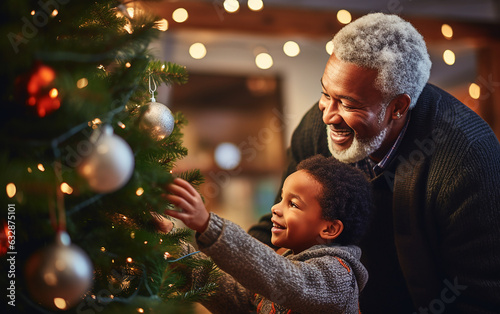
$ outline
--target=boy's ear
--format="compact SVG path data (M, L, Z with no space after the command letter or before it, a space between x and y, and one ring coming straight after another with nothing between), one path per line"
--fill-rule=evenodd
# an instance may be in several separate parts
M339 220L335 220L333 221L325 221L321 230L320 231L320 237L325 240L330 241L331 241L338 237L342 232L344 228L343 223Z

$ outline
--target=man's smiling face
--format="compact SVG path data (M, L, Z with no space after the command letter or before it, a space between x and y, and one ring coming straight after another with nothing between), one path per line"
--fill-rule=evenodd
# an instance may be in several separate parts
M375 86L375 80L377 76L377 70L363 68L353 64L339 60L333 53L326 65L324 73L321 79L322 93L318 106L323 113L323 120L327 127L328 143L333 156L346 163L355 162L373 154L383 156L387 150L387 135L391 130L390 110L386 110L386 104L381 93Z

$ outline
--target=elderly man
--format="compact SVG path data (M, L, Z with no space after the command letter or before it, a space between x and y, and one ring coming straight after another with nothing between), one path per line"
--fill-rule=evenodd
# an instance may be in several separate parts
M368 270L370 278L360 300L362 313L437 313L450 312L477 313L498 312L500 308L500 144L491 129L481 118L452 96L428 82L431 64L424 40L411 24L396 16L374 13L365 16L344 27L333 39L334 49L321 78L322 94L320 100L305 115L293 135L288 153L288 167L285 172L285 178L300 161L315 154L332 155L339 160L361 169L370 177L375 197L375 207L369 232L361 244L363 252L362 261ZM251 228L249 233L264 242L269 243L270 217L263 217L259 224Z

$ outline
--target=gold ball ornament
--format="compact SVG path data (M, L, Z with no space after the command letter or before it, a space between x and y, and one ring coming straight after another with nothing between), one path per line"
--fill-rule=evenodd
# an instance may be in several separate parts
M66 232L58 232L55 243L34 253L28 260L26 264L25 275L28 290L34 300L50 310L66 310L76 305L82 301L84 294L91 289L93 281L93 269L92 262L84 251L76 245L71 244L70 238Z
M154 139L159 141L169 136L172 132L174 128L175 124L175 120L172 113L166 105L153 101L146 104L147 108L140 120L140 128L150 133L150 136Z
M133 173L135 161L133 152L127 142L120 137L114 134L111 126L107 125L95 131L91 136L90 141L94 144L94 148L90 154L82 161L78 168L79 174L86 179L93 191L100 193L111 193L123 187L129 180Z

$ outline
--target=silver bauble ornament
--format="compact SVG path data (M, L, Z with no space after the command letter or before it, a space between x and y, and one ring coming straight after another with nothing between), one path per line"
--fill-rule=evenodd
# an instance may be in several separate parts
M100 130L96 130L91 136L91 140L94 144L94 149L82 162L77 169L80 175L87 179L88 183L93 190L99 193L108 193L116 191L125 185L132 176L134 168L134 155L132 150L126 141L113 133L111 126L105 125Z
M76 245L71 244L70 238L66 232L58 232L55 243L34 253L27 261L25 271L25 278L27 282L27 286L32 298L45 307L54 310L66 310L82 301L84 294L88 292L91 288L93 280L93 269L92 262L84 251Z
M169 136L172 132L174 128L175 120L170 109L166 105L153 101L146 104L147 108L140 120L140 128L150 133L151 137L156 140L161 140Z

